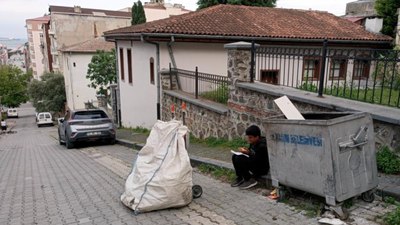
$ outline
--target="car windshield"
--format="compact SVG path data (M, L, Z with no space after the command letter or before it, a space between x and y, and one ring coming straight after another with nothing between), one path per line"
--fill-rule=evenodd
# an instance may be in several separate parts
M50 114L45 114L46 119L47 118L51 118Z
M80 112L76 112L73 119L80 120L91 119L95 119L108 118L108 116L102 111L82 111Z
M40 114L39 117L39 119L44 119L44 114Z

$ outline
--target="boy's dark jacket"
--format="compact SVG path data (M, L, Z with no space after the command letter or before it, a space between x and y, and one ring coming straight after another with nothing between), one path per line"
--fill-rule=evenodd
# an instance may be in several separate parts
M253 162L259 173L263 174L268 173L269 169L269 161L267 145L265 137L261 137L259 141L255 144L249 146L250 153L249 154L250 158Z

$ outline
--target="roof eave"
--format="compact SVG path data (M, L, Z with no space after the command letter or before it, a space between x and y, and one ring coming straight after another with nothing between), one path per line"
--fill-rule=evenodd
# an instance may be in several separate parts
M168 38L172 37L176 38L201 39L219 40L238 41L236 40L245 41L263 41L298 42L309 42L320 43L326 38L309 38L311 39L303 38L288 38L266 37L261 37L239 36L235 36L213 35L195 35L185 34L163 33L116 33L114 34L104 34L105 40L107 41L114 42L117 40L129 40L139 38L143 36L150 38ZM330 39L328 38L329 43L346 44L374 44L385 45L392 44L392 40L346 40Z

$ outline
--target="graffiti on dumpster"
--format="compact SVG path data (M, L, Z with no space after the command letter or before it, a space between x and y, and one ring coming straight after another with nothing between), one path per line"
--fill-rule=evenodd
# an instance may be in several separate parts
M302 145L308 145L318 147L322 147L323 140L319 137L308 136L289 134L274 134L273 136L275 140L286 143Z

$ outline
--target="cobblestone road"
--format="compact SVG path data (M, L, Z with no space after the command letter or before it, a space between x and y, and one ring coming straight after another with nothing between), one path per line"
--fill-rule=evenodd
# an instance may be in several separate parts
M64 146L60 146L55 138L57 133L55 127L37 128L34 123L34 110L26 106L20 110L21 118L17 119L16 134L1 135L0 140L0 224L140 224L244 224L316 224L316 218L308 218L287 205L281 203L277 203L250 191L239 191L209 177L195 173L194 178L195 183L200 184L204 190L203 196L195 200L187 207L135 215L120 203L119 198L124 186L124 181L130 170L130 165L135 153L127 148L119 146L108 146L84 147L79 149L67 150ZM374 204L364 204L354 218L355 224L365 224L366 220L364 214L371 217L384 213L386 209Z

